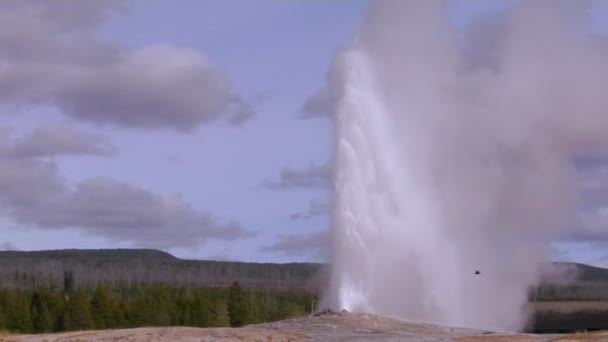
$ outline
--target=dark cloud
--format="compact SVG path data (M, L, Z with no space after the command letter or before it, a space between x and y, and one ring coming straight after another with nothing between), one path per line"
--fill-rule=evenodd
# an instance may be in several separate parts
M327 257L328 255L330 243L330 237L328 231L322 231L313 233L297 235L293 234L280 236L276 242L270 245L264 246L260 249L261 252L272 253L279 253L290 256L311 256L311 255L323 257Z
M199 125L225 118L229 123L242 124L254 114L252 106L234 93L231 85L223 71L198 50L177 47L166 44L157 44L136 48L129 48L98 38L96 32L99 25L109 14L124 7L122 2L81 1L71 4L68 12L63 1L11 1L0 9L0 23L12 29L0 33L0 104L39 104L56 106L67 116L88 122L146 129L169 128L188 132Z
M293 213L289 215L289 218L293 220L309 220L315 217L320 216L326 216L329 212L329 204L326 202L318 200L311 200L309 203L309 207L305 211L297 212Z
M252 102L249 102L238 97L234 97L231 105L230 114L227 119L227 123L234 125L239 126L243 124L253 118L256 113L256 111Z
M112 154L116 151L104 135L81 131L71 125L60 123L47 123L38 126L28 135L21 138L17 139L12 149L13 155L19 157L34 157L64 155L94 155L107 156Z
M302 170L285 169L280 172L279 180L273 181L264 181L263 184L266 188L281 190L300 188L322 188L324 189L328 187L331 176L331 170L329 164L325 164L321 165L311 165L308 169Z
M331 117L331 113L333 112L333 107L334 100L332 94L328 88L323 88L310 96L306 99L301 108L300 117L305 119L316 118Z

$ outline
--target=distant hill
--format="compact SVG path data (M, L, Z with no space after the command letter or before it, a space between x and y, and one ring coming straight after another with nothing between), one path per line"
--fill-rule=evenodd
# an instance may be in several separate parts
M301 289L317 291L324 287L328 280L328 266L320 263L259 263L179 259L166 252L150 249L105 249L93 250L68 249L64 250L30 251L0 251L0 288L26 288L45 287L64 288L68 280L74 287L94 286L100 282L112 284L153 283L183 286L227 286L235 280L248 287L275 289ZM608 269L570 262L554 262L544 267L540 289L533 289L532 297L539 300L574 300L580 298L584 300L608 300Z
M315 291L326 281L326 271L322 264L310 263L254 263L179 259L166 252L149 249L112 249L90 250L68 249L64 250L32 251L0 251L0 288L23 288L46 287L62 288L70 281L72 287L93 286L102 281L110 284L153 283L187 286L227 286L235 280L248 287L279 289L303 289Z
M555 262L544 266L542 272L540 285L530 290L530 301L608 301L608 269L601 268L578 263L566 262Z
M562 274L566 275L566 279L570 279L574 278L576 281L583 282L608 282L608 269L578 263L568 262L555 262L553 264L555 269L561 270Z

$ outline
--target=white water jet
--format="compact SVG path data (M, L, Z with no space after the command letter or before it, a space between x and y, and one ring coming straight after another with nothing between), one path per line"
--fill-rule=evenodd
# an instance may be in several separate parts
M338 110L336 125L338 139L336 161L339 168L334 180L336 188L341 190L335 193L335 224L344 228L342 239L338 241L342 253L336 256L338 264L340 257L349 257L342 263L347 269L343 269L341 282L340 303L347 309L373 309L368 301L375 291L382 290L382 282L374 282L375 278L386 280L393 273L396 279L402 277L398 270L408 263L408 254L416 252L416 240L427 245L434 240L432 207L425 195L424 190L416 181L415 169L407 164L402 146L413 146L406 141L413 140L416 136L399 135L393 119L384 107L382 99L376 91L374 78L368 58L363 51L353 51L343 54L343 66L345 71L343 103ZM402 225L420 227L421 234L410 234L415 231L399 230ZM402 238L411 241L411 248L402 248ZM391 255L378 254L378 250L391 250ZM400 240L391 240L397 234ZM413 193L417 196L401 196ZM377 257L386 256L385 260Z
M492 59L479 65L471 64L452 36L441 1L384 1L372 2L367 21L352 48L339 53L331 69L330 78L335 126L335 153L332 226L334 243L331 286L326 296L341 308L459 326L512 330L521 329L526 319L524 312L528 289L537 282L539 263L547 258L546 242L582 228L578 219L580 184L571 158L592 148L606 147L608 138L595 126L608 124L608 101L595 90L608 86L607 58L607 48L570 33L583 6L563 6L554 2L540 1L523 5L505 15L502 30L495 30L497 44L485 47ZM563 59L554 62L549 57L559 54ZM578 90L583 87L592 93Z
M520 292L519 297L525 296L525 287L508 288L510 280L497 263L492 262L493 254L484 256L481 251L489 252L482 246L472 248L465 253L477 254L477 259L463 256L459 245L454 245L445 230L451 228L441 221L441 212L436 200L437 191L432 184L430 161L422 162L430 140L420 133L429 122L416 113L396 113L386 108L375 77L372 64L364 51L354 49L341 55L345 87L336 117L336 164L334 206L334 226L344 229L337 231L334 264L340 270L335 279L340 306L348 310L374 312L395 316L456 325L499 328L513 328L519 326L519 315L510 319L501 313L521 309L521 302L501 303L502 308L496 308L497 297L514 290ZM473 274L476 269L483 269L483 277ZM499 313L495 315L487 315L488 308Z

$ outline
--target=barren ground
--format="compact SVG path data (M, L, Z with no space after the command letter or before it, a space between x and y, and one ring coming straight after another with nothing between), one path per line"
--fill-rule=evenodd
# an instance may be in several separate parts
M262 342L277 341L373 341L468 342L506 342L515 341L519 342L572 341L608 341L608 332L584 333L565 335L540 335L500 333L470 329L454 328L423 323L401 321L385 317L363 314L356 314L345 312L326 312L326 313L276 322L237 328L211 328L163 327L96 331L85 331L53 334L31 335L0 335L0 341L20 342L83 341L194 341L198 342L215 341L258 341Z

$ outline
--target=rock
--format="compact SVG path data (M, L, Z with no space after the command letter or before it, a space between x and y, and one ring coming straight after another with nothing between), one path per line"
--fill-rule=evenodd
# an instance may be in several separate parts
M324 308L314 314L313 316L317 317L321 316L330 315L334 315L338 313L336 309L328 307L326 308Z

